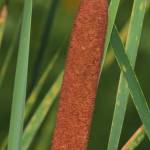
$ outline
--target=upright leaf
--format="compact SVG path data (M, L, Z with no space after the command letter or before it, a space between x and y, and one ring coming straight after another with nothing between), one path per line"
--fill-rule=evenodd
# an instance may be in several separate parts
M28 67L29 50L30 36L31 23L32 7L32 0L25 0L24 2L24 6L23 19L21 32L19 48L18 55L16 72L15 79L15 83L14 88L12 105L11 116L9 133L8 146L8 150L20 150L21 144L22 135L23 129L23 116L25 104L26 92L27 77Z
M128 97L129 93L128 87L126 85L126 81L124 78L123 73L121 73L120 78L117 94L115 108L112 124L110 136L108 146L108 150L117 149L118 149L118 146L122 128L126 110ZM126 46L125 49L131 64L134 69L137 53L139 44L144 17L146 5L146 0L140 1L142 0L135 0L134 3L131 18L127 40Z
M111 44L112 44L115 55L121 70L122 71L125 78L127 82L126 86L128 86L131 95L133 99L133 101L135 105L139 115L144 125L145 130L150 140L150 111L147 104L146 99L143 93L139 83L135 74L130 63L126 54L125 53L124 47L119 37L118 32L116 28L114 28L113 31L111 39Z
M102 63L102 67L103 67L105 59L109 45L112 31L115 21L118 10L119 5L120 1L121 0L111 0L110 3L108 11L108 24L106 37L104 49L103 59Z

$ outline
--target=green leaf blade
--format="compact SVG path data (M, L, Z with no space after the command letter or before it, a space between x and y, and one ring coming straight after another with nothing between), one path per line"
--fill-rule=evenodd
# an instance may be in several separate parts
M150 118L150 111L147 104L146 99L143 93L139 83L135 74L130 63L126 54L125 54L123 45L118 35L117 29L115 27L113 30L111 41L113 48L116 57L121 70L122 70L124 77L125 77L128 84L128 88L130 89L130 93L133 99L133 101L135 105L139 115L144 125L144 127L149 138L150 140Z
M26 93L27 76L28 68L29 51L30 35L31 24L32 8L32 0L25 0L24 6L23 19L21 33L19 48L17 61L17 65L15 78L15 82L14 89L12 106L11 117L9 133L8 146L8 150L20 150L22 136L23 130L23 116L25 103Z
M120 78L117 94L115 108L114 113L111 130L108 146L108 150L114 149L118 149L118 146L122 128L126 110L128 100L129 92L128 86L126 85L126 81L124 78L123 73L121 73ZM131 21L130 23L128 36L125 50L128 57L133 68L134 68L136 60L138 49L141 33L144 17L146 5L146 1L135 0L134 2L133 9L131 17Z
M120 0L111 0L109 7L108 14L108 24L106 38L104 47L104 51L102 65L102 69L104 65L104 63L108 49L111 37L112 32L116 17L118 11L119 3L120 5Z
M35 113L32 117L24 132L23 137L22 145L21 150L27 150L30 145L33 139L42 123L44 119L51 107L54 102L55 99L58 94L59 94L61 86L63 74L63 72L61 72L58 77L54 84L53 85L51 89L50 87L50 89L45 97L37 109Z

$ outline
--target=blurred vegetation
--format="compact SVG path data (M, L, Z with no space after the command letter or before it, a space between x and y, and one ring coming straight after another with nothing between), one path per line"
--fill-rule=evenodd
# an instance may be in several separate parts
M47 79L38 97L32 113L33 114L38 105L46 94L48 90L52 85L57 77L64 67L65 58L72 26L79 4L79 0L33 0L33 9L32 26L29 65L28 80L27 97L28 97L38 81L44 70L58 52L61 52ZM6 22L0 24L0 41L2 38L0 52L0 74L4 65L4 61L8 55L8 52L12 51L12 57L9 64L3 81L0 85L0 146L8 132L9 126L10 113L14 80L18 45L19 39L18 37L20 32L20 25L22 14L23 1L17 0L9 1L5 5L8 12ZM96 106L93 120L90 140L89 145L89 150L99 150L97 149L105 150L107 146L113 114L120 71L114 58L114 54L110 47L104 66L97 94ZM146 16L145 16L143 29L135 72L137 75L145 95L148 100L150 99L149 90L149 84L150 70L148 66L150 65L150 51L149 53L150 45L149 39L150 31L150 9L147 9ZM45 119L31 145L30 149L41 150L49 149L53 127L55 123L55 118L57 107L57 100L52 106L52 107ZM121 138L120 147L125 143L134 132L141 124L139 117L131 99L129 101ZM116 21L116 25L120 32L130 18L133 0L121 0ZM137 148L140 150L145 150L150 148L150 144L147 138L145 138L143 143ZM123 31L127 33L127 30ZM149 105L150 101L148 101Z

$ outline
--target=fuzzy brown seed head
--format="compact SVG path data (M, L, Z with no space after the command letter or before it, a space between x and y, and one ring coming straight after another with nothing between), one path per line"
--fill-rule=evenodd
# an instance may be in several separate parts
M75 22L73 29L71 41L66 63L65 70L64 78L62 88L60 99L59 108L57 116L56 126L53 139L52 146L52 150L86 150L87 146L92 117L95 101L97 87L98 83L100 68L100 64L101 64L104 45L104 42L107 24L107 0L82 0Z

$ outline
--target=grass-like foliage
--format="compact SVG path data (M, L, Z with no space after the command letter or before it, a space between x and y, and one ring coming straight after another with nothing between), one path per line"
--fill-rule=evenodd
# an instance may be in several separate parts
M23 130L24 112L25 105L26 91L27 80L28 64L29 53L30 33L31 26L32 6L32 0L25 0L24 5L23 17L21 30L19 47L18 52L17 64L16 69L15 82L13 96L11 114L10 125L8 143L8 150L19 150L21 146L21 142Z

